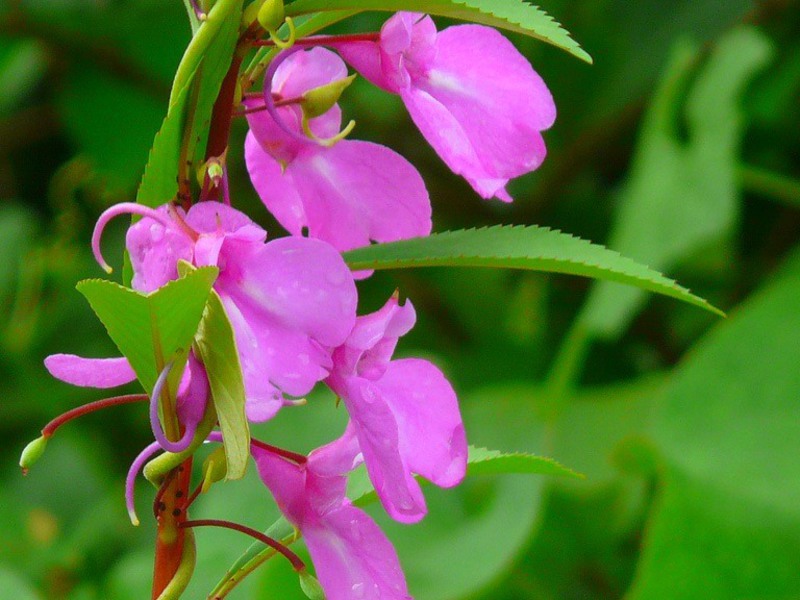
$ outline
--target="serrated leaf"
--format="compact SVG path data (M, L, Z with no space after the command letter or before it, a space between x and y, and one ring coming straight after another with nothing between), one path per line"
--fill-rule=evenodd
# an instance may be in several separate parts
M179 376L201 319L206 302L219 270L214 267L204 267L168 284L156 291L146 295L105 280L86 280L79 283L77 288L87 299L120 351L129 361L144 389L151 392L160 371L169 360L177 360L173 373Z
M213 401L219 421L224 443L227 465L227 480L240 479L244 476L250 452L250 436L248 423L245 412L245 392L242 372L233 330L220 298L215 292L211 291L197 334L195 344L207 372Z
M221 0L215 4L191 41L180 63L174 81L167 115L155 140L137 196L138 203L153 207L166 203L176 195L184 132L188 130L187 145L185 149L186 160L192 160L198 152L203 152L207 140L201 132L206 130L211 117L213 106L225 75L231 63L238 35L243 0Z
M669 296L718 314L722 313L702 299L655 271L604 247L556 230L534 226L495 226L487 228L446 232L426 237L364 247L345 253L344 258L353 270L388 269L441 266L511 268L578 275L632 285L638 288Z
M584 476L572 470L549 458L520 452L508 453L470 446L469 453L467 475L516 474L533 474L557 476L563 476L582 479Z
M474 22L511 31L540 39L562 49L587 62L592 63L592 57L574 41L565 29L542 9L523 0L297 0L286 7L287 15L300 15L314 12L347 10L362 11L415 11Z
M584 476L564 466L552 459L522 452L509 453L470 446L467 467L467 476L482 475L517 474L560 476L575 478L582 478ZM368 477L365 468L352 473L348 488L348 495L354 503L359 506L369 505L378 499L374 487ZM419 480L425 484L424 479Z

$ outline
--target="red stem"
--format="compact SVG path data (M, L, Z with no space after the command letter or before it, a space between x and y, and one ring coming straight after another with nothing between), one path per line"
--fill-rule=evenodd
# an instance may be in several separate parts
M181 563L183 554L185 533L182 528L187 518L187 497L191 475L192 458L190 458L177 468L177 475L166 478L159 491L158 525L155 554L152 600L157 600L175 576Z
M148 396L143 394L135 394L115 397L93 402L76 408L66 412L49 422L42 430L42 435L47 438L51 437L61 426L77 418L105 408L138 402L145 402L149 401Z
M277 541L256 530L240 524L221 520L196 520L185 522L179 526L183 528L206 526L212 526L231 529L248 535L258 540L272 548L289 560L295 570L299 572L306 568L304 562L294 553L284 545Z
M251 439L251 445L262 449L287 459L299 465L303 465L307 462L308 458L304 455L292 452L266 443L256 439Z
M330 45L345 43L366 41L369 42L377 42L380 38L380 33L379 32L369 33L342 35L328 35L312 36L305 38L296 40L294 45L301 46L307 46ZM269 39L255 40L254 45L260 46L272 47L276 45Z

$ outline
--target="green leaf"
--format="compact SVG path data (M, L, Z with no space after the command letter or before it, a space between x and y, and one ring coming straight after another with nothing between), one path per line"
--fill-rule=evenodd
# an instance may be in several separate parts
M245 393L243 377L233 331L220 298L215 292L211 291L196 337L196 346L207 372L213 400L224 441L227 465L227 480L239 479L244 476L250 452L250 437L248 423L245 412Z
M800 345L796 342L800 324L800 252L796 252L778 277L702 340L679 367L652 422L652 435L662 458L662 492L646 529L644 550L631 598L635 600L662 598L666 588L672 600L697 599L699 589L706 600L738 598L800 598L800 507L796 501L800 493L800 438L797 434L800 412L797 393L800 388Z
M685 111L682 107L683 93L694 72L701 49L684 44L678 46L644 121L631 175L620 197L617 219L608 246L626 255L660 270L670 269L692 253L730 233L736 221L738 200L736 163L744 127L740 101L747 85L768 61L771 52L768 40L754 28L743 28L724 37L698 75L688 95ZM631 320L645 297L640 291L604 283L595 286L584 308L582 320L591 333L605 337L618 336ZM678 129L684 111L688 128L688 143L682 140Z
M188 47L178 68L174 81L167 115L155 140L137 196L137 202L153 207L166 203L176 195L178 187L179 165L185 131L186 137L185 157L191 161L204 151L207 140L206 134L214 103L226 73L231 63L238 36L243 0L219 0L208 13L208 17L199 28ZM190 164L189 173L194 172Z
M566 30L543 10L523 0L297 0L286 7L287 14L291 16L324 11L352 10L357 11L415 11L474 22L519 33L540 39L564 50L585 61L591 63L593 59L570 36Z
M580 479L584 476L564 466L552 459L521 452L507 453L470 446L467 468L467 476L482 475L517 474L560 476ZM352 474L348 486L348 495L357 506L364 506L370 504L378 499L373 486L368 477L365 469L359 469Z
M177 360L172 374L179 376L201 319L205 305L219 270L213 267L204 267L166 285L153 293L146 295L105 280L86 280L79 283L77 288L87 299L120 351L129 361L144 389L151 392L159 373L169 360Z
M467 474L472 475L507 474L534 474L554 476L563 476L582 479L584 476L561 465L553 459L520 452L508 453L482 448L470 447Z
M558 231L534 226L495 226L487 228L447 232L419 238L361 248L345 253L344 258L353 270L384 269L441 266L511 268L579 275L632 285L642 289L670 296L718 314L723 314L708 303L659 273L603 247Z

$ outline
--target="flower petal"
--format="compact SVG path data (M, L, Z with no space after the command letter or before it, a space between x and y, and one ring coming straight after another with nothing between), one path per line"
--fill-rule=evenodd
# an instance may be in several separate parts
M307 220L302 200L297 190L291 175L283 170L279 162L263 148L257 139L257 132L252 130L246 135L245 146L245 156L246 164L252 183L265 206L288 232L294 235L300 235L303 228L307 226Z
M304 206L310 236L327 241L340 251L368 245L370 241L387 242L427 235L431 232L431 204L424 182L414 167L400 155L383 146L367 142L344 140L332 147L308 149L298 156L287 168Z
M244 261L227 256L229 264L236 262L236 267L222 271L216 285L234 329L242 367L248 401L248 417L260 421L271 417L283 403L281 392L296 396L307 394L317 382L327 377L332 365L330 348L341 345L354 325L357 296L354 281L341 256L331 247L320 241L301 238L283 238L249 251Z
M317 524L306 526L302 531L320 582L328 600L409 600L407 585L395 550L385 535L367 514L355 507L345 505L340 509L329 513Z
M381 380L375 384L386 402L390 405L397 423L400 441L400 451L409 469L441 487L451 487L461 483L466 471L468 446L455 392L450 384L438 368L428 361L417 359L402 359L391 362Z
M44 363L51 375L60 380L76 386L107 389L120 386L134 381L136 376L127 359L123 357L119 358L91 359L69 354L55 354L47 357Z
M362 378L350 377L343 382L343 389L334 383L333 387L342 397L355 426L368 474L384 507L392 518L402 523L414 523L420 521L427 512L426 503L419 484L406 463L401 433L389 398L384 395L376 383Z
M136 290L149 293L161 287L170 281L178 278L177 267L178 260L193 261L193 242L186 234L176 227L167 227L151 218L145 217L130 227L127 233L126 244L131 260L133 271L132 287ZM160 207L157 211L167 213L166 207Z
M477 25L463 25L449 28L439 34L437 40L437 54L425 76L415 79L415 87L429 94L445 107L464 130L488 176L498 178L513 178L538 168L547 153L540 132L549 128L555 120L556 111L552 96L541 78L513 45L494 29Z

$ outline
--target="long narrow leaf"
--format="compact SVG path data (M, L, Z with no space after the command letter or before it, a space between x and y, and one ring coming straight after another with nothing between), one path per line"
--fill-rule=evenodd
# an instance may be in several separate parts
M587 62L592 63L591 56L579 46L565 29L542 9L523 0L298 0L287 6L287 13L291 15L344 10L367 11L411 11L422 12L474 22L508 30L540 39L562 49Z
M632 285L638 288L669 296L721 315L720 311L668 278L653 270L604 247L558 231L534 226L495 226L487 228L447 232L426 237L370 246L347 252L344 257L353 270L374 270L441 266L511 268L578 275Z

